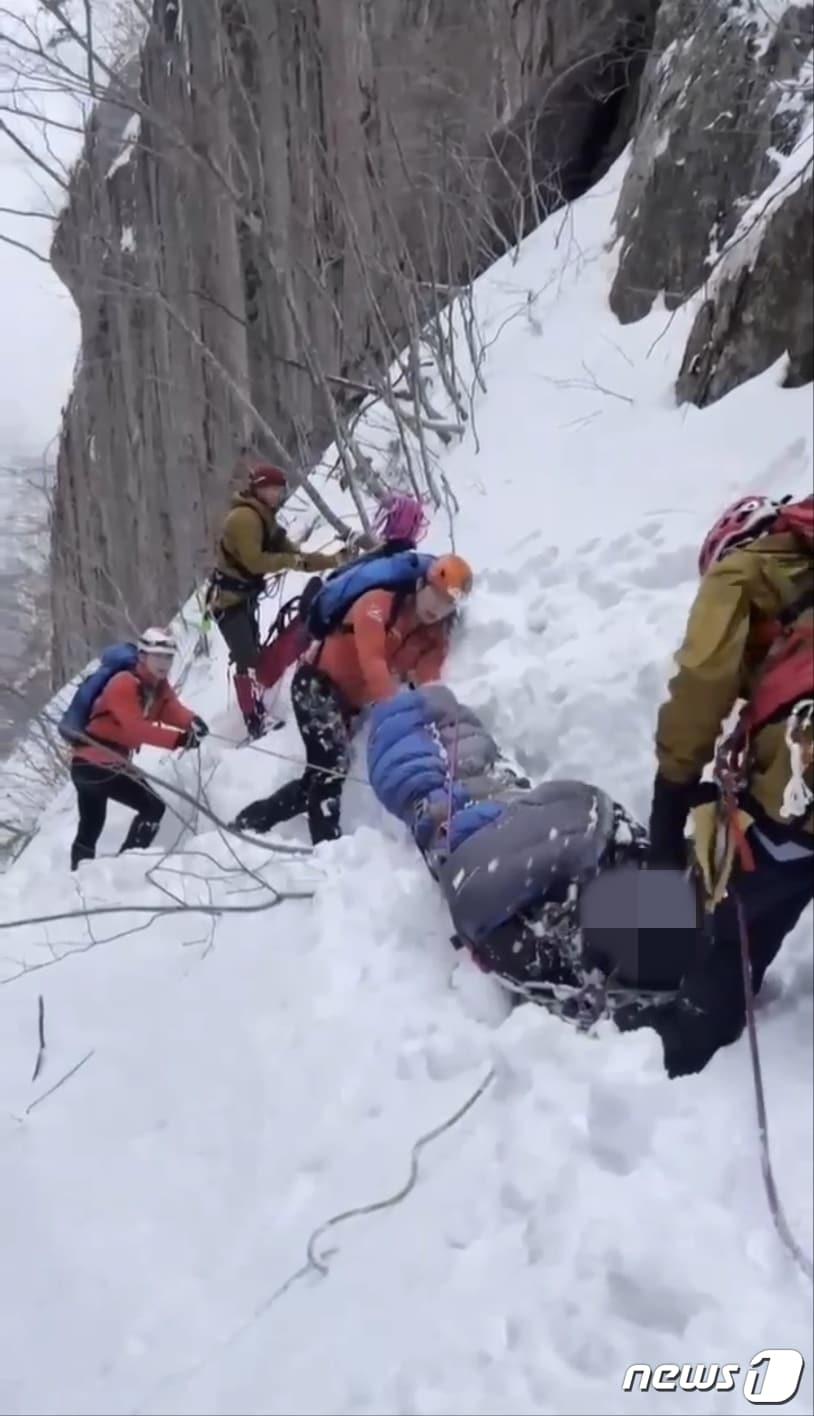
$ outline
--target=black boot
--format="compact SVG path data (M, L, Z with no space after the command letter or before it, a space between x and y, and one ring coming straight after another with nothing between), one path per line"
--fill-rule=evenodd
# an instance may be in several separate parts
M71 862L70 867L72 872L76 870L81 862L85 860L91 860L95 858L95 851L83 845L75 840L71 848Z
M133 820L119 852L121 854L132 849L146 850L153 842L159 830L160 820L141 816L136 816Z
M308 802L308 815L309 829L313 845L339 839L341 835L340 820L340 796L334 793L329 794L311 790Z
M744 1024L736 1013L717 1016L695 1006L686 997L680 996L675 1002L658 1005L640 1006L628 1005L614 1013L614 1022L620 1031L631 1031L643 1027L649 1027L657 1033L662 1043L665 1070L670 1078L696 1074L702 1071L720 1048L736 1041Z
M308 808L303 779L294 779L267 798L254 801L240 811L232 824L235 829L242 831L252 831L259 834L266 833L275 826L302 814Z
M267 729L265 714L258 710L249 715L244 718L248 737L252 741L256 741L264 735Z

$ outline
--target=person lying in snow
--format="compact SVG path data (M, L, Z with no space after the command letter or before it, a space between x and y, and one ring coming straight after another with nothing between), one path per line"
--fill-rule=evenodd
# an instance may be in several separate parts
M341 573L342 580L327 581L320 594L340 588L337 618L306 652L294 674L291 691L292 705L307 754L304 774L269 796L251 803L238 814L233 826L242 831L267 832L274 826L306 812L313 845L340 837L340 799L347 766L350 737L363 709L393 697L405 682L423 684L439 678L448 649L450 628L458 608L472 587L472 570L464 559L454 554L431 557L408 552L361 559Z
M698 946L701 915L697 893L678 871L661 872L650 880L650 900L644 900L639 870L648 863L649 844L646 830L600 788L580 781L550 781L534 787L506 759L476 713L458 701L447 685L435 684L413 692L405 691L376 707L371 714L367 756L370 783L381 804L407 824L447 902L455 929L454 944L468 948L477 963L513 990L568 1014L625 999L651 998L653 991L675 991L690 951ZM654 923L642 918L643 905L656 913ZM608 992L604 984L614 972L616 989Z
M755 993L786 937L814 896L814 790L812 736L814 708L814 497L794 503L755 496L742 499L723 514L708 534L699 556L700 581L667 699L659 713L656 740L658 762L650 824L654 861L683 868L689 860L684 828L691 814L694 826L694 854L707 889L714 944L687 975L673 1005L639 1014L629 1025L654 1027L662 1039L667 1070L673 1076L700 1071L719 1048L736 1040L745 1025L745 1007L738 903L742 909ZM747 700L737 726L715 752L722 725L740 697ZM711 792L700 776L715 754L716 787ZM729 810L718 794L730 784ZM719 822L727 848L717 852Z

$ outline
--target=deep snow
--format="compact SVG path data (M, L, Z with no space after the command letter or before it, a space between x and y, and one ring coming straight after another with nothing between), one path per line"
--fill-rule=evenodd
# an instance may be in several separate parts
M169 858L108 855L71 877L66 862L74 811L70 788L51 803L36 840L0 882L0 921L94 906L168 905L168 896L255 910L243 915L110 916L6 929L0 947L0 1136L5 1227L0 1412L354 1413L741 1412L753 1409L741 1394L622 1394L628 1363L748 1362L763 1347L799 1347L809 1364L789 1413L811 1412L811 1287L792 1266L773 1231L762 1189L746 1042L724 1051L699 1078L666 1081L653 1033L619 1036L608 1023L589 1038L530 1006L508 1014L504 995L448 946L449 918L405 831L372 801L359 757L345 797L345 839L295 860L221 838L205 824ZM534 777L576 775L596 782L641 815L648 809L655 715L694 589L698 540L723 502L752 489L802 492L811 477L812 388L781 390L779 365L709 409L676 408L671 389L694 310L685 309L620 328L606 305L615 262L610 226L624 158L601 184L478 282L477 308L488 351L471 429L442 465L462 505L454 540L477 568L478 584L447 677ZM774 1162L788 1216L805 1250L812 1251L812 974L810 910L774 967L759 1017ZM232 751L241 731L216 634L211 658L188 659L182 694L214 728L200 758L210 804L222 818L283 780L301 756L293 722L255 747ZM418 1182L401 1203L338 1225L318 1242L330 1272L311 1271L271 1301L304 1260L310 1233L340 1211L381 1201L406 1183L413 1144L459 1108L493 1068L494 1080L467 1114L420 1153ZM196 766L144 752L144 765L195 790ZM262 912L263 880L315 895ZM34 1085L38 993L45 1001L46 1062ZM115 853L126 817L114 808L102 850ZM425 544L432 551L449 544L440 515ZM292 823L272 839L304 843L304 823ZM386 420L371 418L369 442L386 446ZM79 1070L27 1114L28 1107L91 1052ZM171 817L161 831L165 850L179 834Z

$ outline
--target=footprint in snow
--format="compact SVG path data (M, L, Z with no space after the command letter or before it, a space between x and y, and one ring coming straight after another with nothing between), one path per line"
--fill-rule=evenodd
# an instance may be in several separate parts
M557 547L549 547L543 552L533 557L520 567L518 579L534 579L538 584L551 585L560 583L566 579L570 573L569 566L564 562L558 562L559 551Z
M609 1264L607 1272L607 1283L611 1307L616 1315L644 1328L682 1336L694 1317L712 1304L709 1296L686 1289L672 1288L648 1277L645 1282Z
M519 539L519 540L511 544L510 549L511 552L518 552L526 548L533 542L539 539L541 532L539 529L535 529Z
M619 1175L628 1175L638 1168L651 1148L653 1131L659 1114L658 1089L635 1081L631 1076L610 1079L598 1078L590 1087L587 1111L588 1140L595 1161L603 1169Z
M538 1202L538 1196L532 1187L525 1187L509 1179L500 1186L499 1199L502 1210L513 1215L525 1216L534 1212Z
M624 559L626 555L634 545L634 538L632 533L627 532L615 538L605 546L603 553L604 557L614 562L618 559Z
M480 621L473 624L470 631L469 646L470 651L477 649L478 655L481 656L496 645L510 640L514 627L506 620L496 619L487 621Z
M589 569L585 569L578 577L577 583L580 589L593 600L600 609L608 609L613 607L621 601L627 592L629 587L621 582L603 581L595 577Z
M544 602L531 607L526 616L526 628L530 633L539 634L544 632L548 625L548 615Z
M644 589L669 589L688 581L697 581L697 549L689 546L669 551L661 552L650 562L628 574L628 578L631 583Z
M516 573L503 570L489 570L481 572L479 579L481 585L490 591L503 592L510 594L514 593L517 587L518 577Z

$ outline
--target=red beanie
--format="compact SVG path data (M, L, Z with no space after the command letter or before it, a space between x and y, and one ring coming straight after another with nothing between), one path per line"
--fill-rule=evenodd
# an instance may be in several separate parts
M249 482L251 487L257 489L270 486L283 488L287 486L287 478L285 473L278 467L268 464L261 464L254 467L250 474Z

